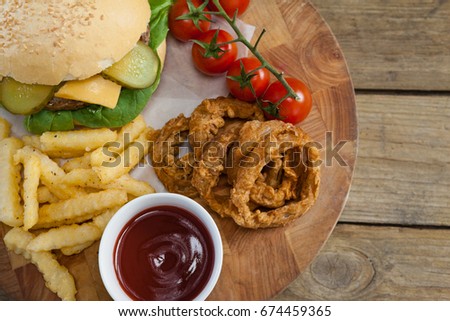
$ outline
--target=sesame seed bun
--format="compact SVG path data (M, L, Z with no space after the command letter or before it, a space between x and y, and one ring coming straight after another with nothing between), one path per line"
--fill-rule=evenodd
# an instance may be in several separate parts
M142 33L146 31L150 18L150 8L147 0L129 0L125 1L109 0L89 0L81 1L59 0L31 1L19 0L17 1L3 1L0 11L0 78L8 76L23 83L34 84L56 85L65 80L84 79L100 72L125 56L136 44Z

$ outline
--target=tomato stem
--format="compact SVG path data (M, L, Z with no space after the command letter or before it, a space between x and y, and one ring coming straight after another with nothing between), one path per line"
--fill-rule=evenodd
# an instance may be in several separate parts
M189 9L189 13L180 16L175 19L178 20L192 20L192 21L197 29L202 30L199 24L200 20L212 22L212 20L208 18L205 11L204 10L207 4L207 2L202 4L198 8L194 6L192 2L191 1L187 1L188 9Z
M255 72L263 68L264 67L260 66L248 72L246 72L244 64L241 59L240 64L240 75L238 76L227 76L227 79L228 78L237 82L238 82L241 89L248 88L250 90L254 97L257 97L255 90L253 87L252 82L251 83L252 78L256 76Z
M261 32L259 36L258 37L257 41L255 42L254 49L256 50L259 43L262 38L262 37L266 31L265 27Z
M229 41L218 43L218 45L224 45L240 42L240 40L238 39L234 39Z
M217 15L222 17L231 27L237 35L236 41L240 42L245 45L267 70L273 74L278 81L284 86L288 93L282 100L291 97L297 100L299 99L298 95L295 92L285 79L283 73L279 71L270 64L260 53L257 48L257 44L258 45L263 35L266 31L263 29L256 42L254 46L247 40L236 24L237 13L231 19L220 4L219 0L211 0L216 6L219 12L211 12L211 14Z

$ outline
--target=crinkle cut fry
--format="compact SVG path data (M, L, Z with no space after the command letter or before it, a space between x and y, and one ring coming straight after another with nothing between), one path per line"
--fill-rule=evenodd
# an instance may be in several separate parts
M66 267L60 265L56 259L55 255L48 251L36 252L27 250L27 245L36 237L31 233L17 227L12 229L5 235L4 240L5 244L9 250L13 251L17 254L22 255L27 259L31 260L32 263L37 266L38 270L42 273L44 279L47 287L53 292L57 294L62 300L68 300L73 301L77 292L74 279Z

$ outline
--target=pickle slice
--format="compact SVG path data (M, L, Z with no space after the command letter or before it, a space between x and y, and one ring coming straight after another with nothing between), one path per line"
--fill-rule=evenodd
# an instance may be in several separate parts
M125 56L120 60L102 72L107 77L115 81L125 87L133 89L140 89L149 87L156 80L159 64L159 59L152 49L142 42L138 42L136 46Z
M37 112L44 108L45 106L52 97L54 92L54 87L45 85L36 85L24 84L6 76L0 83L0 90L1 104L10 112L14 114L29 115Z

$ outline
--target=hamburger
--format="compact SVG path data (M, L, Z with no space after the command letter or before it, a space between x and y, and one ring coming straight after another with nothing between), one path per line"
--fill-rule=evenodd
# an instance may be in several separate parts
M167 11L171 0L130 0L126 1L106 0L47 0L43 1L8 0L2 1L0 12L0 104L11 113L25 115L25 128L35 134L55 130L70 130L79 125L92 128L107 127L121 127L135 118L142 110L158 86L165 55L165 38L167 34Z

